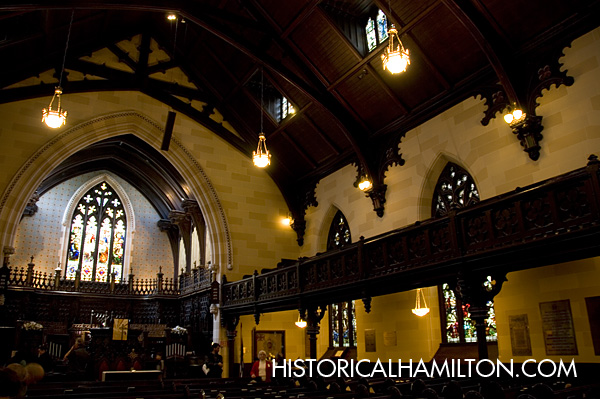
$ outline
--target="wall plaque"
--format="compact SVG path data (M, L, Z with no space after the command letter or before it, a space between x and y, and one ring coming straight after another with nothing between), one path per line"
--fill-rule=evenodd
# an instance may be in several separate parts
M368 352L376 352L376 330L374 329L365 329L365 351Z
M515 315L509 316L509 326L511 339L512 355L515 356L532 356L532 351L529 327L527 314L522 314L520 315Z
M543 333L547 355L577 355L578 353L575 334L570 306L570 300L563 300L539 303L542 322Z
M384 346L397 346L397 335L396 331L384 331L383 334L383 338Z

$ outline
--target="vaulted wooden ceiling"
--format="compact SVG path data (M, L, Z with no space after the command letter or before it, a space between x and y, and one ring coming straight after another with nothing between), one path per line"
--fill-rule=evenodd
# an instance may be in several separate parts
M391 165L403 165L400 140L407 131L470 96L481 95L489 107L482 119L484 124L509 104L518 101L525 107L534 108L540 82L561 84L559 57L573 39L600 25L600 0L418 0L309 0L103 1L7 1L0 5L0 57L4 62L0 79L0 103L36 97L49 97L61 71L72 11L73 20L66 60L67 73L62 82L65 103L69 93L114 90L138 90L161 101L212 130L249 158L256 147L262 113L267 144L273 156L268 172L281 189L301 229L305 207L315 203L314 188L319 179L350 162L373 178L376 190L370 195L376 208L385 202L385 172ZM384 41L372 52L365 51L364 26L369 14L379 7L399 30L404 46L410 50L411 64L404 74L392 75L382 69L381 55L387 45ZM280 121L262 109L256 91L257 75L263 69L265 90L282 94L293 104L297 113ZM94 54L106 50L117 60L114 65L94 62ZM167 71L179 68L188 81L184 84L170 80ZM166 12L176 12L177 22L167 21ZM538 72L546 66L549 77ZM223 115L224 124L214 114Z

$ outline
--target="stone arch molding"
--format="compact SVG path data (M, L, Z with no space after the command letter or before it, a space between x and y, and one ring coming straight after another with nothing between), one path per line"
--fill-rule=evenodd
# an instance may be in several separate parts
M125 134L133 134L147 142L155 148L159 148L164 131L161 125L147 116L135 111L124 111L93 118L72 128L59 133L40 148L22 165L5 190L0 200L0 235L3 247L12 247L21 217L28 200L49 172L70 156L94 142ZM172 137L172 143L168 152L163 152L163 156L175 166L189 184L192 193L196 199L204 216L211 239L211 248L213 256L213 263L217 267L217 275L219 279L224 264L228 270L232 268L232 257L231 238L225 214L217 194L208 177L198 162L176 137Z
M129 274L131 262L131 255L132 249L135 244L135 213L131 202L126 192L116 180L111 177L108 173L104 172L90 179L80 186L71 197L65 209L62 220L62 236L59 260L66 267L66 261L72 217L78 202L86 192L99 183L106 181L118 195L125 209L127 222L126 231L127 243L125 246L125 250L123 262L123 276Z

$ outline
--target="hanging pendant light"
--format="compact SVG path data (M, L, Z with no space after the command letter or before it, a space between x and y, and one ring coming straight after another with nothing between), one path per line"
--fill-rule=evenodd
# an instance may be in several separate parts
M412 313L420 317L424 316L429 313L430 310L427 306L425 299L424 294L420 288L418 290L417 288L416 299L416 305L414 309L412 309ZM421 301L421 297L422 299L422 304Z
M405 72L410 63L409 50L404 48L403 45L398 36L398 32L392 24L388 32L389 40L389 44L384 53L381 57L383 62L383 68L388 70L390 73L395 74ZM397 45L395 42L396 39Z
M58 128L65 125L67 116L67 111L61 108L61 103L60 96L62 93L62 89L59 85L55 90L54 96L53 96L48 108L44 108L42 114L42 120L48 127L53 128ZM56 109L52 107L55 100L57 101Z
M71 16L65 48L61 73L59 79L59 84L55 89L55 91L48 108L44 108L42 112L42 122L46 124L49 127L55 129L65 125L67 116L67 111L61 108L61 101L60 97L63 92L62 89L62 79L64 74L66 57L69 43L74 13L73 9ZM57 104L55 109L53 108L53 104L56 99Z
M260 113L260 128L259 139L257 149L253 154L253 159L254 165L258 167L263 168L270 165L270 160L271 156L267 148L266 143L266 138L263 132L263 111L264 113L263 104L264 78L263 74L263 70L261 67L261 90Z

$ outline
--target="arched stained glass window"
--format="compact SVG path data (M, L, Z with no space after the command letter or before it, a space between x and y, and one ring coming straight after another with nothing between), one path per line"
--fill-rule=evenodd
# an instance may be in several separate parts
M115 281L119 282L122 280L127 220L121 200L108 183L104 181L91 188L79 201L72 216L68 245L66 267L66 279L74 279L78 270L81 270L81 281L91 281L108 282L110 273L115 273Z
M460 209L478 203L480 199L474 180L466 170L456 164L449 162L440 175L434 193L432 207L432 217L445 217L451 209ZM475 323L471 316L469 303L463 303L457 298L449 285L444 283L439 289L441 303L440 309L443 326L442 339L444 343L476 342L477 338ZM488 309L488 317L486 321L486 341L497 341L495 312L493 300L487 303ZM491 286L491 279L489 275L483 285Z
M341 211L338 211L334 217L328 234L327 250L338 249L343 247L351 242L351 236L349 227L346 219Z
M467 171L455 164L449 162L442 172L438 180L434 193L432 208L432 217L438 217L445 216L449 210L454 209L463 208L479 202L479 194L477 188L473 179Z
M355 347L357 342L356 329L355 300L347 302L342 302L329 305L330 347ZM327 246L327 250L330 250L342 248L346 245L351 243L351 235L348 223L342 212L338 211L334 217L329 230Z

